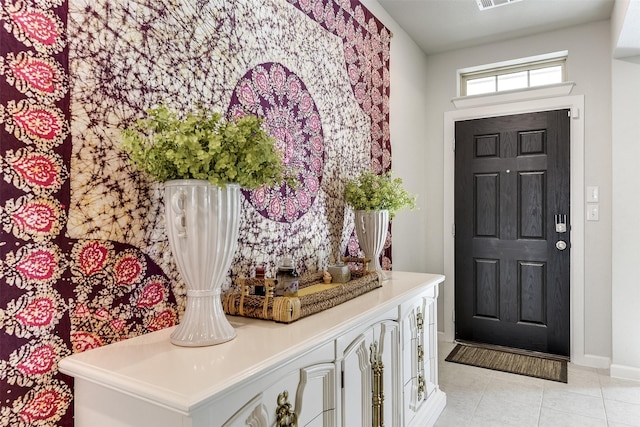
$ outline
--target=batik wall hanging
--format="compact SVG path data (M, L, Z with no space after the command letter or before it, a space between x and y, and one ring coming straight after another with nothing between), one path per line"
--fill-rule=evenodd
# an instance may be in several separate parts
M163 102L176 109L187 109L199 104L232 116L242 109L262 116L289 166L297 171L300 185L244 193L239 247L226 286L232 286L232 276L247 275L258 262L273 270L281 255L292 255L300 271L313 271L346 252L357 254L352 212L345 206L341 195L344 181L369 168L381 172L389 169L391 160L388 123L389 69L389 31L357 1L240 0L236 1L158 0L101 1L79 0L0 0L0 141L2 180L0 184L1 243L0 248L0 426L72 425L72 380L57 372L57 362L66 355L172 325L180 319L185 291L175 268L164 231L162 188L131 168L119 147L119 130L140 116L147 107Z

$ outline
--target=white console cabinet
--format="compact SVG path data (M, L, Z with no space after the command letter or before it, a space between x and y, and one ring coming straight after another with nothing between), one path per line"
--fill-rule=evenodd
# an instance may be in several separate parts
M445 394L438 388L436 309L438 286L445 278L440 275L399 272L391 272L382 287L335 307L286 325L263 320L229 317L238 334L234 340L217 346L194 348L176 347L169 342L170 328L71 356L62 360L59 365L61 371L75 378L75 427L82 427L212 427L270 427L274 426L353 427L357 426L420 427L433 425L446 404Z

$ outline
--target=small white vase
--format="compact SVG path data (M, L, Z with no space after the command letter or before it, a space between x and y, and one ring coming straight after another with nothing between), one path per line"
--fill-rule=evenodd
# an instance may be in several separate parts
M375 210L371 211L359 210L355 210L355 230L360 246L364 253L366 258L371 258L374 267L369 270L374 270L381 274L382 278L387 279L380 264L380 255L384 247L388 231L389 217L389 210Z
M180 323L170 336L170 340L174 345L194 347L219 344L235 338L236 332L226 318L221 301L222 284L230 266L237 246L241 205L240 200L241 195L239 184L227 184L225 188L215 186L204 180L174 180L165 182L165 202L166 226L170 245L178 270L187 286L187 296L185 313Z

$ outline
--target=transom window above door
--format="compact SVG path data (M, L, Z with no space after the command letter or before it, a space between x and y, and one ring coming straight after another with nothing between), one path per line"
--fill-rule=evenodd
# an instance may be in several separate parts
M566 82L566 62L568 51L563 51L540 56L524 58L498 63L485 65L458 70L460 96L470 96L525 89Z

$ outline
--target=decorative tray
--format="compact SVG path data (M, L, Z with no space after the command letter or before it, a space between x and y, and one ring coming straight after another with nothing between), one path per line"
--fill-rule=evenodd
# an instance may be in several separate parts
M275 279L238 278L235 282L241 286L241 291L232 291L225 294L223 298L223 307L226 314L271 320L283 323L290 323L302 318L335 306L382 286L382 279L377 272L365 272L358 277L345 283L323 283L323 272L306 274L300 278L298 295L291 297L274 296ZM255 294L256 288L264 287L264 296Z

